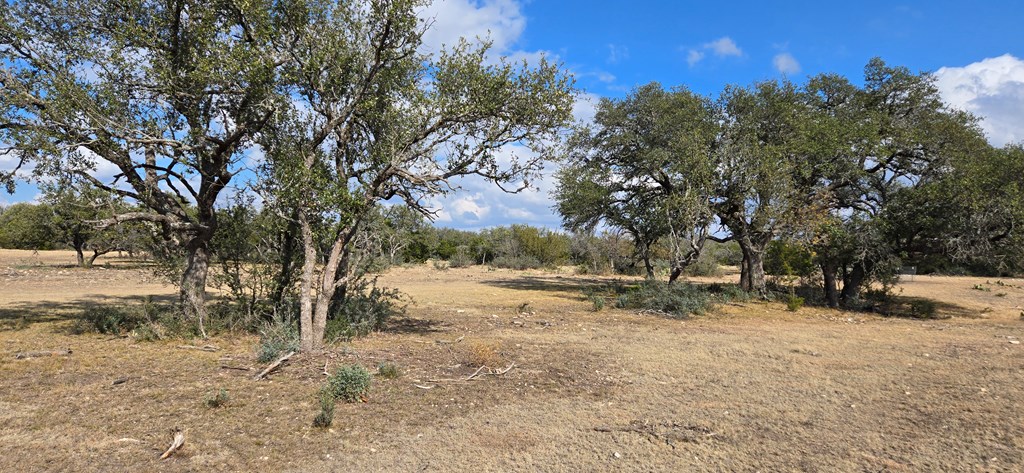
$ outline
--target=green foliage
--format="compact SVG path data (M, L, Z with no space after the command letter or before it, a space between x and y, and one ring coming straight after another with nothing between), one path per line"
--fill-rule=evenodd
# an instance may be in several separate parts
M313 426L319 428L327 428L332 425L334 416L336 399L329 385L322 387L317 394L317 400L321 411L316 415L313 421Z
M327 325L326 336L328 340L333 340L364 336L372 332L383 330L391 318L404 315L407 306L403 304L404 295L397 289L377 286L376 280L360 279L355 281L343 292L337 293Z
M377 374L380 378L391 380L399 378L402 374L400 368L395 363L387 362L383 362L378 365Z
M48 205L40 204L19 203L6 208L0 216L0 248L36 250L47 250L54 249L60 238L53 225L52 210Z
M767 245L765 261L765 272L770 275L783 276L793 276L806 279L813 275L817 268L813 258L813 253L805 246L797 243L784 240L774 240Z
M804 305L805 299L802 297L791 294L786 297L786 302L787 310L794 312L798 311Z
M298 330L295 323L290 320L282 318L276 318L271 322L267 323L261 331L257 354L257 360L262 363L269 363L290 352L298 350L300 338Z
M209 408L214 409L222 407L226 405L230 399L229 395L226 389L222 388L213 393L209 393L204 400L204 405Z
M910 314L912 317L919 318L931 319L936 317L938 305L935 301L928 299L915 299L910 302Z
M125 306L119 305L92 305L83 310L81 318L85 325L87 330L104 334L117 335L132 334L138 341L154 341L172 338L188 338L197 335L197 327L182 320L176 316L179 309L174 304L158 304L148 300L141 304Z
M82 317L90 326L95 331L102 334L117 335L130 332L143 322L139 312L122 308L105 305L99 305L86 308L82 313Z
M325 388L335 400L341 400L347 402L355 402L360 400L364 400L369 391L371 382L371 375L364 367L357 365L346 365L340 367L332 374L328 378Z
M715 303L713 298L709 292L695 285L679 283L670 285L656 281L646 281L635 286L628 287L625 291L620 291L615 305L620 308L638 309L662 314L671 317L686 317L690 315L702 315L712 308Z

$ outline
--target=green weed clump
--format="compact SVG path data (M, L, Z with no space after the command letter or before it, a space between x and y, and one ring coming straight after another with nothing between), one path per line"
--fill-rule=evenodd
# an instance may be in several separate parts
M714 306L715 301L710 292L705 289L687 283L678 283L670 285L657 281L646 281L635 286L629 287L616 298L616 306L620 308L637 309L659 313L672 317L685 317L691 315L702 315Z
M364 367L357 365L347 365L338 368L333 374L328 377L327 384L329 391L336 400L342 400L348 402L353 402L365 399L365 397L369 390L371 381L371 375Z
M788 295L786 299L787 310L793 312L797 311L804 306L805 299L802 297L794 295Z
M321 410L315 417L313 421L313 427L326 428L332 426L335 409L335 402L336 400L328 386L325 386L318 391L318 400Z
M228 393L225 389L221 388L216 393L212 393L208 395L204 401L204 404L209 408L219 408L225 406L230 399Z
M378 365L377 376L386 379L398 379L401 375L401 371L397 365L393 363L382 363Z

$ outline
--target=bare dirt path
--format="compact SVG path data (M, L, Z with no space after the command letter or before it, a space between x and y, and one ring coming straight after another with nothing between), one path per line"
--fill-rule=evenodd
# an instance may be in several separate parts
M255 336L222 337L211 340L218 352L178 349L182 341L155 342L68 332L82 303L174 294L141 269L80 270L56 266L73 262L45 253L41 266L0 251L0 444L0 471L606 471L1021 471L1024 467L1024 389L1024 323L1018 315L1024 296L1022 281L917 277L904 285L904 296L938 298L950 319L921 321L812 309L789 314L780 304L742 303L701 318L673 320L608 309L594 313L580 295L582 286L601 281L567 274L466 269L396 268L380 279L412 296L409 316L387 332L337 346L322 356L301 355L267 381L251 381L253 373L221 367L254 367ZM372 370L381 362L394 362L404 373L396 380L376 379L368 403L339 404L333 428L327 431L311 427L324 364L359 363ZM187 430L186 446L168 461L158 461L176 426ZM59 347L72 348L72 356L15 360L14 352ZM510 372L460 382L483 364L503 368L516 363ZM205 408L203 399L221 387L231 394L226 407Z

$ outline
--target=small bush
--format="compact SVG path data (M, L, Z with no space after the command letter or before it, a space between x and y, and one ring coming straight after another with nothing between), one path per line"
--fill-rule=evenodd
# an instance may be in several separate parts
M713 306L714 302L709 292L691 284L678 283L670 285L657 281L646 281L629 289L626 293L619 296L616 302L617 307L622 308L639 309L653 311L676 317L684 317L690 315L702 315Z
M130 332L143 322L141 315L138 311L125 309L120 307L102 306L91 306L84 310L82 316L92 330L102 334L115 335L119 335Z
M392 363L382 363L378 365L377 376L386 379L396 379L401 376L401 372L399 368L396 364Z
M338 368L332 375L328 377L326 389L328 389L335 400L343 400L347 402L353 402L365 399L370 387L371 379L370 373L364 368L358 365L347 365Z
M751 298L751 294L743 290L737 284L727 284L713 283L708 286L708 291L721 301L726 303L731 302L748 302Z
M449 262L444 260L433 260L432 265L435 270L443 271L447 271L450 267Z
M353 286L347 289L343 297L336 297L332 304L331 315L326 328L326 339L332 341L364 336L372 332L383 330L392 317L404 315L406 307L403 303L403 294L396 289L377 286L375 280L360 280Z
M278 319L273 322L266 325L260 333L260 339L257 356L258 361L262 363L269 363L292 351L298 351L300 344L300 336L296 325L290 321Z
M466 344L463 361L472 366L488 366L495 367L503 364L503 358L500 353L500 345L492 341L471 341Z
M215 394L211 393L205 398L204 404L209 408L219 408L224 406L230 400L228 393L225 389L221 388Z
M318 393L318 400L320 407L320 411L315 417L313 421L313 426L319 428L327 428L331 426L333 421L336 400L329 386L324 386Z
M499 256L492 260L490 264L494 267L518 270L537 269L542 268L542 263L535 257L526 255L528 256Z
M794 312L798 311L804 305L805 299L802 297L794 295L787 295L786 302L787 310Z
M935 318L937 311L937 303L934 301L926 299L915 299L910 302L910 316L918 318Z

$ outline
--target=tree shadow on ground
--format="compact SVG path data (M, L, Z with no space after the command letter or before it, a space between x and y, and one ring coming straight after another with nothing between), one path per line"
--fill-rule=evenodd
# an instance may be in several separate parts
M499 288L526 291L534 291L558 293L559 297L578 301L583 291L590 289L599 289L610 285L625 284L634 284L638 281L614 279L582 278L567 278L559 276L523 276L513 279L483 281L482 284Z
M385 333L405 334L417 334L421 335L446 332L445 328L452 324L437 320L416 318L406 316L392 319L388 323L384 331Z
M71 321L81 321L83 313L86 309L101 306L111 306L115 307L136 306L146 303L163 304L170 304L177 301L176 296L164 295L134 295L122 297L101 296L65 301L44 301L15 303L0 309L0 331L15 331L25 329L35 324Z

